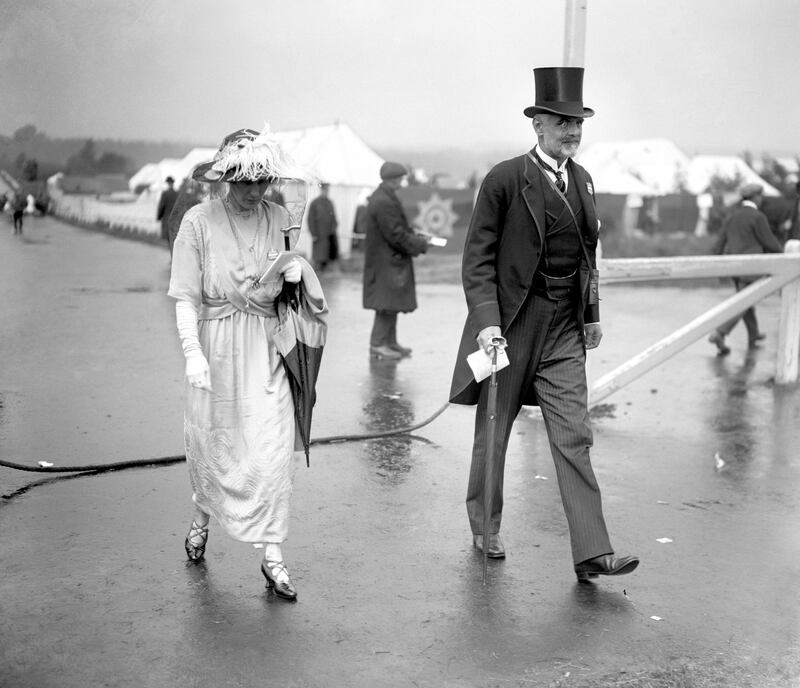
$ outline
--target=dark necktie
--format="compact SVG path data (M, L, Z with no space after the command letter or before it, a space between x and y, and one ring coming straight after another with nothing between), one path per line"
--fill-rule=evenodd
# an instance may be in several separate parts
M553 168L542 160L540 156L537 153L536 158L541 165L547 170L555 175L556 179L555 184L556 188L562 193L564 193L566 189L566 183L563 178L563 171Z

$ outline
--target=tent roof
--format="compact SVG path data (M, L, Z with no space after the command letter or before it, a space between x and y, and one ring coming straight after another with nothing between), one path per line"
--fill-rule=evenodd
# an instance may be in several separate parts
M648 187L656 194L674 193L679 190L689 164L689 158L669 139L643 139L623 142L600 142L590 145L578 158L579 162L588 168L594 179L598 171L608 166L611 161L617 161L621 170L630 174Z
M691 159L687 173L687 187L691 193L698 194L706 192L714 175L732 180L740 177L742 184L749 183L755 183L763 185L765 195L772 196L781 196L780 192L776 188L769 184L747 165L742 158L735 156L711 155L698 155Z
M594 183L596 193L624 195L654 196L659 195L656 190L646 184L625 168L619 160L613 159L591 169L591 173Z
M376 186L380 181L379 170L384 161L356 135L348 125L341 123L336 124L275 133L295 162L323 182L333 185L356 186Z

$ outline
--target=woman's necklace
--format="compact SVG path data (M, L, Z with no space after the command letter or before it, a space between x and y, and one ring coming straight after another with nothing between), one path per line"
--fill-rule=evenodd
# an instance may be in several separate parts
M244 234L239 227L235 219L236 212L229 205L227 200L224 204L245 272L245 277L250 282L246 291L246 302L248 309L250 304L249 295L250 291L260 286L260 276L263 269L261 265L264 251L260 244L262 215L260 205L255 210L256 226L252 241L248 246L244 238ZM263 218L266 219L266 213Z

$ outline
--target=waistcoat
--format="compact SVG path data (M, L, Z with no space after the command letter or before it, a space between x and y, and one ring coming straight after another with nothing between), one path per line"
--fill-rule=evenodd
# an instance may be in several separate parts
M566 197L578 223L577 227L562 198L547 180L543 180L546 224L545 229L545 243L543 261L540 265L540 271L555 277L565 276L579 268L582 252L578 231L584 232L585 215L575 181L574 175L571 175L566 193Z

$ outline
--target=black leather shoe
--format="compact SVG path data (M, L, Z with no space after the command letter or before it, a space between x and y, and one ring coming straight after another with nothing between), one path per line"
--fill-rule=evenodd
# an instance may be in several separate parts
M724 336L717 332L713 332L709 337L708 341L711 343L716 345L718 351L718 355L723 356L729 354L731 350L724 342Z
M758 333L753 339L749 340L749 346L748 344L749 349L759 348L760 344L758 344L766 338L766 334L762 333Z
M187 556L190 561L197 562L203 559L208 536L208 524L202 526L193 520L184 543Z
M490 534L489 538L487 554L487 558L501 559L506 557L505 549L499 534ZM483 534L473 536L473 543L478 552L483 553Z
M294 601L297 597L297 592L289 576L288 571L283 562L262 560L261 565L261 570L266 580L266 587L273 590L277 596L287 600Z
M579 563L575 565L575 571L578 581L582 582L587 581L600 575L622 575L630 573L636 569L639 563L638 557L634 556L615 557L613 554L605 554Z

